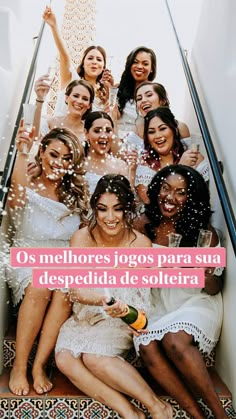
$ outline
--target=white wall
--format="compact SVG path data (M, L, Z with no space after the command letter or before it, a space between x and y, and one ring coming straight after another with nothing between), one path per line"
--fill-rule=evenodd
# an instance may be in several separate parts
M236 28L235 24L236 8L236 0L209 0L203 2L199 25L193 48L191 60L191 66L198 89L210 132L217 151L218 159L222 161L224 166L224 180L231 200L232 208L236 209L236 171L235 158L236 154L235 135L235 105L236 83ZM235 302L236 288L235 274L236 266L235 259L229 237L226 232L227 260L227 273L225 281L224 298L224 320L221 339L217 354L217 367L221 375L231 390L234 397L234 406L236 403L236 364L235 360L236 332L235 320L236 314ZM191 124L191 113L188 113L189 120Z

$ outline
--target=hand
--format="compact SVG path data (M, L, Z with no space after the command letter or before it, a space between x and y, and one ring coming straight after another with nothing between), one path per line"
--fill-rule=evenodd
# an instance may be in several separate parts
M27 175L30 176L37 177L39 174L39 168L35 162L30 162L29 164L28 162L27 169Z
M148 334L149 332L149 330L147 329L136 330L131 327L129 327L129 330L132 331L133 335L137 337L138 337L142 334Z
M199 151L198 153L198 151L186 150L181 157L180 161L178 162L181 164L193 167L196 165L198 158Z
M124 303L120 300L116 300L114 304L110 306L108 305L106 305L107 297L106 298L104 304L104 309L106 313L110 316L114 318L119 318L123 317L127 314L128 310L127 304Z
M20 122L20 125L17 134L15 142L17 150L21 153L24 154L26 154L24 150L27 149L27 153L29 152L32 146L34 137L35 128L33 127L30 133L27 132L24 127L24 122L23 117Z
M112 75L110 70L108 69L104 69L102 76L101 81L105 86L109 87L114 86L114 79Z
M131 168L136 169L139 162L139 156L137 151L134 147L133 149L125 151L124 152L124 159L127 163L130 169Z
M47 6L44 12L42 18L43 16L44 21L51 27L56 27L57 24L56 17L51 8Z
M52 82L50 79L48 74L46 74L42 76L35 82L34 89L38 100L44 100L45 98L45 97L50 89L50 86Z

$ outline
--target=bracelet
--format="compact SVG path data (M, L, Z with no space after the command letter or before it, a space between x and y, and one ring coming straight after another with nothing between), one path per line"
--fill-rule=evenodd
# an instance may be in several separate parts
M36 102L40 103L44 103L44 100L41 100L36 98Z

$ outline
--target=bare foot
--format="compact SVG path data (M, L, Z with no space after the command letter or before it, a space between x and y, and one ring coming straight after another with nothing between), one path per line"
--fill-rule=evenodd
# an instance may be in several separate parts
M125 417L124 415L124 419L145 419L146 416L144 412L137 407L135 406L131 403L132 405L132 410L133 410L131 414L131 417L128 413Z
M53 385L51 381L49 379L44 371L45 370L39 369L41 370L33 371L32 376L33 374L33 387L36 392L36 393L41 394L49 392L53 387Z
M156 404L154 409L151 411L150 412L152 416L152 419L172 419L173 417L173 411L171 405L163 400L159 399L159 400L158 404Z
M14 394L20 396L26 396L29 392L29 385L26 374L26 370L24 368L23 370L19 368L13 366L13 367L10 374L9 387L10 391Z

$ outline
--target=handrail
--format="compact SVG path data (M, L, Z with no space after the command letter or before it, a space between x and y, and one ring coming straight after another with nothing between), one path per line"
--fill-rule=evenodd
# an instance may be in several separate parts
M236 256L236 222L233 210L227 190L225 184L222 174L220 164L218 161L217 157L204 114L193 78L191 72L188 62L183 49L180 43L168 2L168 0L165 0L166 5L175 35L182 61L182 63L190 93L197 117L209 160L213 174L215 182L222 208L234 251Z
M36 63L45 25L45 22L43 21L41 26L35 47L30 67L24 89L21 101L12 136L7 157L5 165L3 170L2 175L0 190L0 205L1 203L0 212L0 224L1 226L2 217L6 202L7 198L9 184L16 156L15 139L22 115L23 111L23 104L28 102L31 94L36 67Z

